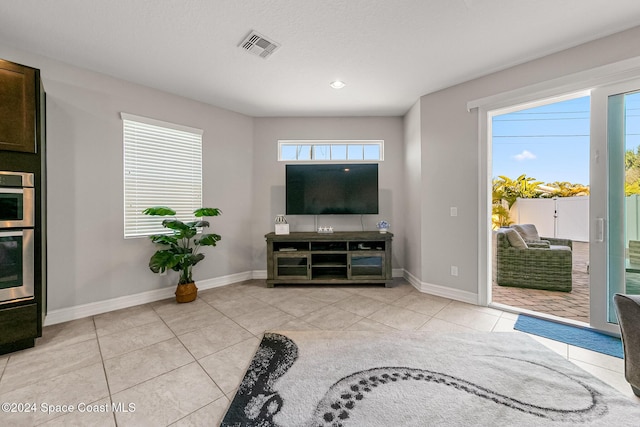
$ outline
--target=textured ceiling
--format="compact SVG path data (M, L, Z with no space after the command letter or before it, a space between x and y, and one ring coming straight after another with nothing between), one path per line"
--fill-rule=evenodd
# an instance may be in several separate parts
M633 27L640 23L640 1L634 0L287 0L0 0L0 43L85 68L253 116L301 116L402 115L424 94ZM237 45L253 29L281 44L281 48L266 60L246 53ZM337 79L345 81L348 86L339 90L331 89L328 83Z

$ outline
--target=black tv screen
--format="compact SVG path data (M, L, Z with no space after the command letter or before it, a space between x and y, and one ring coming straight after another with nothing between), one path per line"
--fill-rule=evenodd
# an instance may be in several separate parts
M333 164L307 165L286 165L286 214L296 215L357 214L378 214L378 164Z

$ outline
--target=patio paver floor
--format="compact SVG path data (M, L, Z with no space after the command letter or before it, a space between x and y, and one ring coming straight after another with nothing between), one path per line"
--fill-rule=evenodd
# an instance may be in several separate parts
M585 242L579 242L573 241L573 250L572 292L564 292L499 286L494 282L492 288L492 298L493 302L583 322L589 324L589 275L587 271L589 252L589 244Z

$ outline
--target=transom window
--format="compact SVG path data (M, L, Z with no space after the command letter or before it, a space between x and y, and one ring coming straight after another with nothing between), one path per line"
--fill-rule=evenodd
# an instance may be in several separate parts
M383 153L384 141L379 140L281 140L278 143L278 161L351 161L355 162L360 161L383 161Z

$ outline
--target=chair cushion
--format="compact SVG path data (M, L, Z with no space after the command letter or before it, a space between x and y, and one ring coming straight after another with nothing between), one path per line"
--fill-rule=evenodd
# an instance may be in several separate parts
M545 240L541 240L539 241L525 241L525 242L529 248L540 248L547 249L551 246L549 241Z
M511 246L520 249L527 249L528 247L526 243L519 233L514 229L509 228L503 230Z
M520 224L518 225L512 225L511 228L515 229L525 241L539 241L540 237L536 228L534 224Z

